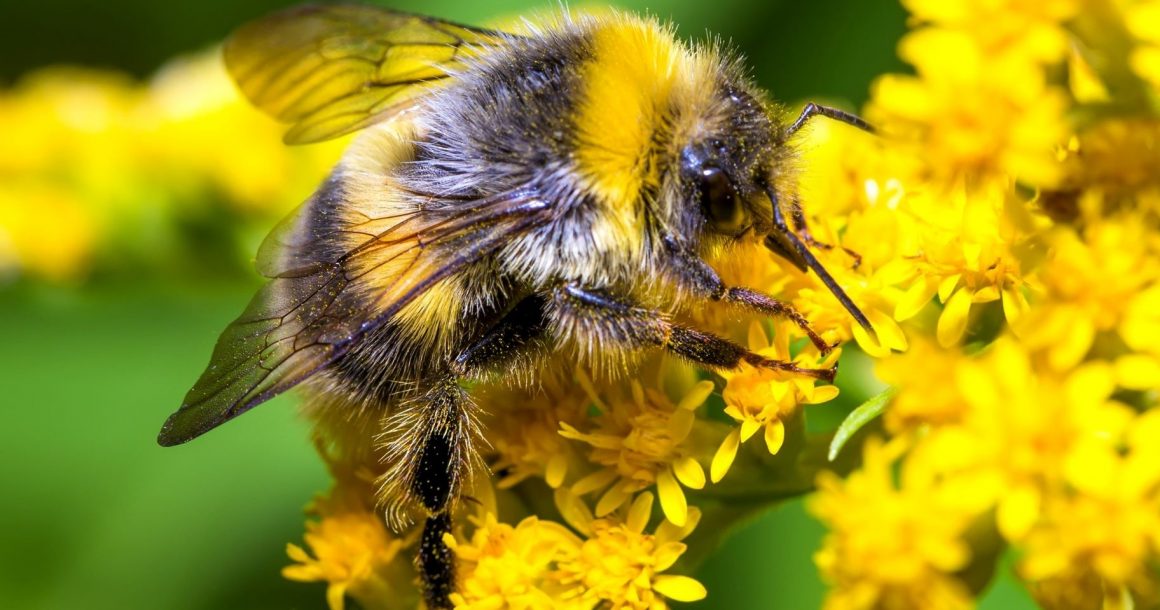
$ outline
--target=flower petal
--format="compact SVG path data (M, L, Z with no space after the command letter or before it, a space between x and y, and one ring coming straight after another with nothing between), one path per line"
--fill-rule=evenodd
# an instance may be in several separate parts
M734 429L724 440L713 457L710 468L710 478L712 482L717 483L725 476L732 464L736 456L740 443L740 430Z
M893 315L896 320L901 321L907 320L917 314L931 301L938 289L938 285L930 278L923 277L913 283L896 303Z
M594 514L598 517L602 517L606 516L619 508L633 496L623 483L610 487L601 497L597 503Z
M701 465L694 459L690 457L685 457L679 459L673 463L673 469L676 477L684 486L695 489L702 489L706 483L706 479L704 471Z
M625 525L630 530L638 534L643 532L647 526L652 514L653 496L650 492L643 492L634 500L629 510Z
M748 418L741 422L740 433L740 440L743 442L749 440L756 431L760 429L761 425L756 419Z
M602 469L584 477L572 485L572 492L578 495L584 495L593 491L604 488L615 480L618 476L614 470Z
M689 602L701 600L707 596L707 591L703 585L696 580L687 576L671 575L658 575L653 582L653 590L674 601Z
M562 454L554 454L548 461L545 470L545 480L550 487L554 489L559 488L562 484L567 473L568 461L567 457Z
M956 345L961 339L966 329L972 302L972 294L969 289L963 288L951 295L945 306L943 311L939 318L936 331L938 342L943 348L949 348Z
M708 380L702 380L695 385L681 400L678 404L677 409L691 411L696 409L704 403L706 399L710 396L715 388L714 383Z
M955 274L946 278L940 282L937 289L937 293L941 302L945 304L953 293L961 277L961 274Z
M770 454L775 455L779 452L785 441L785 427L783 422L779 419L773 419L766 423L765 430L765 442Z
M688 514L687 502L683 491L669 470L663 470L657 476L656 485L661 507L667 519L678 526L683 526L686 522Z
M654 554L654 564L653 569L658 572L664 571L671 567L687 549L687 545L675 541L659 544Z

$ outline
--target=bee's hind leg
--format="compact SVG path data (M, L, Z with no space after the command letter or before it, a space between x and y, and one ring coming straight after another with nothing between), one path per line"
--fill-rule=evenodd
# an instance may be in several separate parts
M431 610L450 608L450 596L455 590L455 566L453 553L442 540L451 530L451 513L471 472L483 469L474 447L480 444L480 430L473 401L460 383L520 363L520 357L530 352L544 331L544 299L533 296L521 300L485 331L469 340L448 363L446 372L424 392L419 392L385 423L386 457L390 470L383 481L383 497L388 498L388 516L396 525L405 520L408 509L417 505L426 514L416 564L423 586L426 605Z

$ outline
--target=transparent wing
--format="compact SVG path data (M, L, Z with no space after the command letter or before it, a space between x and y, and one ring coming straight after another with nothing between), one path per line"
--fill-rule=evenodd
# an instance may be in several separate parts
M513 38L507 34L370 6L339 5L298 7L267 16L243 26L228 39L224 48L226 66L245 96L259 108L281 121L293 124L284 139L289 143L307 143L333 138L365 127L391 115L462 65L463 60L485 52Z
M421 212L393 219L368 219L363 225L369 238L334 261L312 260L309 264L288 266L259 291L242 315L221 333L208 366L174 414L165 423L157 441L165 446L186 442L305 380L347 352L369 331L383 324L417 296L441 280L492 253L510 239L545 222L547 205L531 191L519 191L477 201L457 202L445 210Z

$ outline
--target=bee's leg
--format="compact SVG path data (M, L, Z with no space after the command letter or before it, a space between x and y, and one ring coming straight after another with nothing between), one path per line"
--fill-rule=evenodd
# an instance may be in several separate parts
M449 596L455 589L454 556L442 539L451 529L450 511L464 478L474 460L477 430L471 399L452 377L446 376L436 381L424 391L418 392L384 420L382 437L385 450L382 460L388 469L380 481L379 496L385 501L388 524L394 529L400 529L416 517L415 510L425 517L415 564L420 578L427 607L433 610L445 610L451 607Z
M400 514L408 504L418 503L427 515L422 534L416 564L423 584L426 607L440 610L450 607L449 595L455 591L454 556L442 539L451 529L451 509L472 469L481 467L474 449L479 443L478 424L471 399L459 382L519 363L544 333L544 298L533 295L522 300L485 331L469 340L448 363L446 374L417 399L408 402L398 414L392 415L387 424L387 463L394 466L384 482L385 496L396 501L395 513Z
M834 108L810 102L806 105L801 113L797 118L787 129L785 135L787 139L801 129L809 119L815 116L824 116L850 125L871 133L875 133L875 129L868 123L856 115Z
M700 297L722 302L766 315L788 319L798 326L824 356L834 348L812 329L804 316L790 305L763 293L746 288L736 287L726 287L716 271L699 257L678 245L675 241L667 238L666 243L677 262L672 268L678 282L693 294Z
M795 197L790 204L790 217L794 226L794 230L806 244L815 248L822 250L832 250L834 246L831 244L819 241L814 237L809 229L803 209ZM857 269L862 264L862 258L860 254L846 247L842 247L842 250L854 260L852 268Z
M734 369L744 362L760 367L776 369L830 381L834 379L836 368L822 369L802 368L793 363L768 359L728 340L706 332L672 323L660 312L632 305L598 290L588 289L575 284L564 284L553 291L552 307L549 315L553 331L557 336L574 340L583 348L587 344L589 351L622 349L631 350L653 347L662 347L677 355L699 364L716 369Z

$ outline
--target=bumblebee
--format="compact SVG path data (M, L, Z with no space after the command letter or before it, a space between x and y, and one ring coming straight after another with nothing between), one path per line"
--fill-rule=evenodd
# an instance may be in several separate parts
M642 353L661 349L710 369L731 369L747 363L832 381L836 369L810 369L760 356L713 334L673 321L677 306L709 301L794 321L824 354L832 348L790 306L760 292L724 283L706 260L714 253L747 240L759 241L803 270L811 269L870 333L868 321L810 252L812 242L792 188L792 135L819 114L868 130L862 119L811 103L793 120L746 77L738 60L714 44L689 45L655 21L626 14L558 18L515 35L365 5L292 8L241 27L224 46L226 66L242 92L257 107L289 125L287 143L307 143L361 131L320 189L266 238L257 256L258 271L269 280L238 319L223 331L206 369L158 435L161 446L185 443L299 383L332 417L358 418L385 460L380 499L395 525L416 514L424 520L417 563L428 607L445 608L455 585L452 556L442 540L469 474L481 468L474 448L481 442L468 386L475 380L520 378L536 362L554 354L626 373Z

